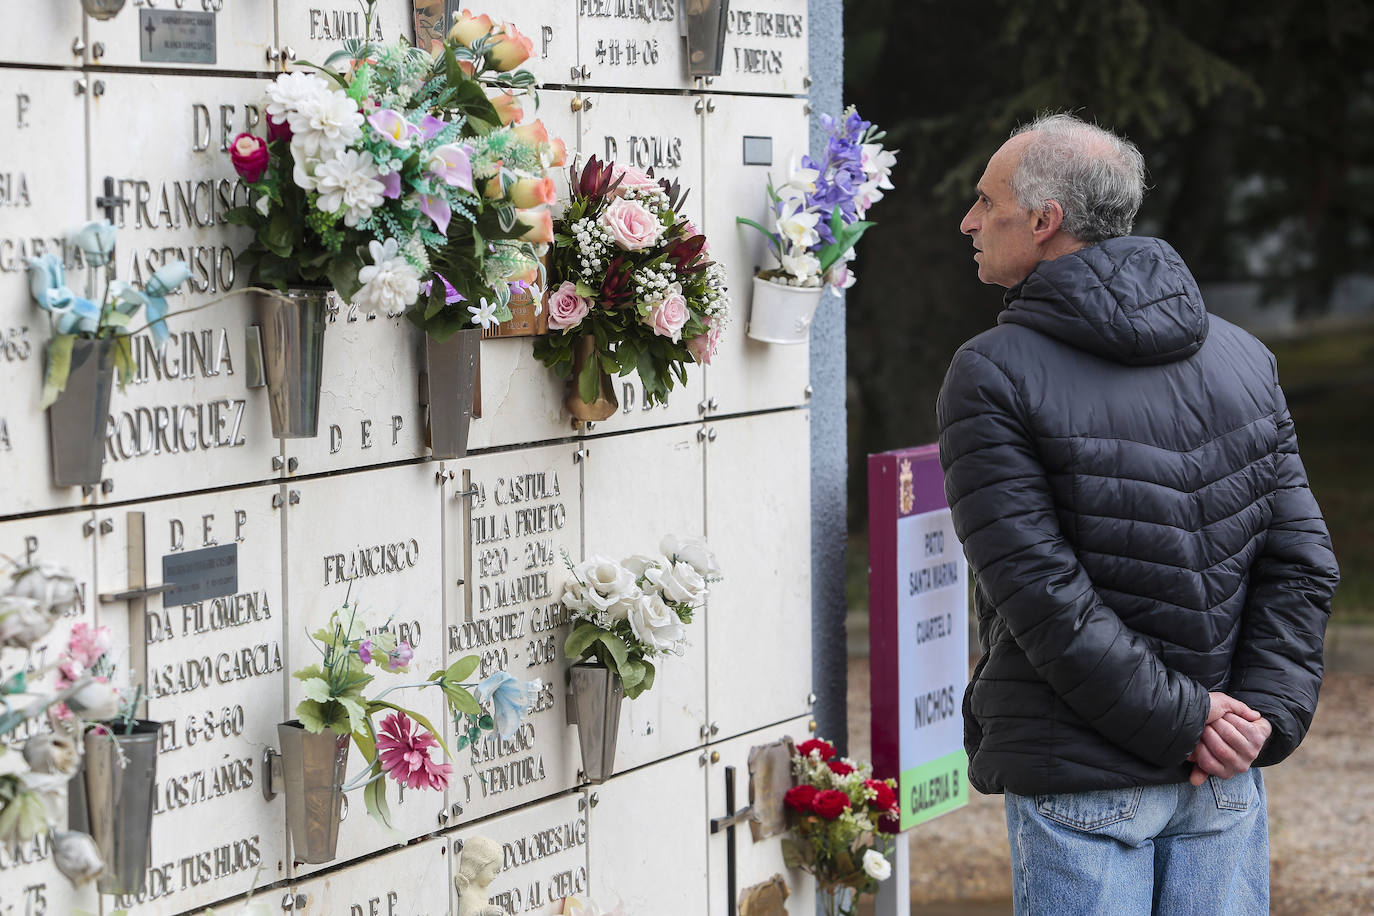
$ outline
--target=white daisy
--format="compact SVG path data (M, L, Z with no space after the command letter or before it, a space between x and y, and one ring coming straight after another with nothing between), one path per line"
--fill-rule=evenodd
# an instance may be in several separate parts
M340 89L300 99L298 108L288 116L293 135L292 141L293 155L298 149L308 157L326 158L362 137L363 116L354 100Z
M383 204L385 188L369 153L345 150L332 159L321 163L316 170L315 181L319 195L316 206L325 213L336 213L340 207L344 207L344 223L351 228L372 214L373 209Z
M304 100L317 98L328 94L331 90L330 84L324 79L310 72L292 72L283 74L269 84L266 92L269 102L266 107L266 113L279 122L289 121L290 116L298 110Z
M362 287L353 298L354 304L371 312L381 311L390 318L400 314L417 299L420 290L419 273L408 261L399 255L399 245L396 239L390 238L382 242L374 240L369 243L369 251L375 263L363 267L357 275Z

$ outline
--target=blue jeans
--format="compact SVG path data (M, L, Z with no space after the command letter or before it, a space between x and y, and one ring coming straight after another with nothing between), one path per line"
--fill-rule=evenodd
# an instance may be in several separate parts
M1269 910L1269 874L1266 799L1260 770L1254 769L1227 780L1211 778L1199 788L1188 783L1025 797L1006 792L1005 801L1013 875L1014 908L1016 916L1147 916L1261 916Z

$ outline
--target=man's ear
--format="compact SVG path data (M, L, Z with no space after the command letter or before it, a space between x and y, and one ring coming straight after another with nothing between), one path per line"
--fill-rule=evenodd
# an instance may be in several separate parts
M1034 240L1037 244L1044 245L1054 239L1062 226L1064 214L1061 204L1056 200L1051 199L1046 201L1040 212L1036 213L1031 225Z

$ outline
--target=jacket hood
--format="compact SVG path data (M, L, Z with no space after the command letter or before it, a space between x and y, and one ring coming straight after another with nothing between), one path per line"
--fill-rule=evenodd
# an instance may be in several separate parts
M1139 237L1121 237L1104 241L1050 261L1041 262L1021 284L1007 291L998 322L1024 325L1080 349L1115 362L1130 365L1160 364L1186 358L1200 348L1208 332L1208 317L1195 280L1177 252L1163 240Z

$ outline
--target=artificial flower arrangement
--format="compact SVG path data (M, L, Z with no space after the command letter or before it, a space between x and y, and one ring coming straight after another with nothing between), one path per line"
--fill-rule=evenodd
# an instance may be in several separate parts
M790 171L787 181L776 188L770 179L767 189L770 217L766 226L741 216L737 220L764 233L778 266L758 272L758 278L794 287L847 289L856 281L847 264L854 258L854 246L866 230L876 224L864 218L871 206L893 188L890 177L896 154L883 148L884 131L862 118L851 105L839 120L823 114L820 121L829 136L825 153L819 161L805 155Z
M681 213L685 196L678 183L652 177L634 168L601 161L593 155L580 170L570 172L571 198L561 219L555 222L547 303L549 328L555 332L536 341L534 355L563 379L573 378L574 392L586 403L596 402L603 372L624 376L636 370L643 384L646 406L663 403L676 380L685 384L687 362L710 364L729 313L724 270L708 258L707 238Z
M687 644L685 628L707 594L707 584L719 579L719 565L702 539L667 536L660 543L661 556L634 555L618 562L598 555L576 565L564 554L573 578L566 583L561 601L576 622L564 645L565 657L604 665L621 679L626 697L633 699L652 687L657 672L652 659L666 655L683 655Z
M234 167L256 196L254 204L229 211L228 220L252 228L256 237L239 259L256 281L282 291L303 285L330 286L344 299L371 313L402 314L440 341L470 323L486 327L510 318L509 299L540 277L539 246L551 242L553 187L544 170L564 161L562 141L551 140L540 121L516 127L524 115L516 95L533 87L534 75L518 68L533 47L512 25L465 13L458 17L438 56L400 41L386 47L351 39L313 71L283 73L268 86L266 137L240 133L229 148ZM367 0L365 34L369 34L375 0ZM328 68L346 59L344 73Z
M785 794L785 804L794 815L792 833L781 845L787 867L803 869L815 876L829 916L852 916L856 912L854 898L842 893L851 888L854 894L876 892L879 883L890 878L891 864L888 860L891 834L895 833L899 809L894 780L873 780L871 764L837 756L834 746L825 740L810 739L796 746L792 764L796 785Z
M7 845L30 841L44 833L49 837L57 868L75 885L83 885L104 873L105 861L89 834L57 827L68 785L81 766L84 733L90 731L109 736L130 725L139 694L127 699L109 682L113 669L108 656L110 645L108 630L79 622L72 627L64 651L46 665L32 666L34 648L62 617L77 613L80 600L76 582L65 570L54 566L5 560L11 568L5 590L0 596L0 647L25 650L24 662L0 678L0 738L33 721L34 725L20 752L0 741L0 843ZM52 691L38 690L38 682L55 672Z
M378 671L390 674L408 674L414 649L386 629L369 636L362 613L347 601L331 615L327 626L310 635L322 657L320 663L295 672L306 696L294 710L303 729L317 735L328 729L336 735L349 737L367 763L366 769L343 786L344 791L363 788L367 812L384 827L391 828L386 786L388 779L410 789L447 789L453 765L433 758L430 752L437 746L448 759L453 756L437 728L424 716L385 698L402 689L439 687L454 722L457 749L462 750L491 730L505 740L514 734L542 687L539 680L524 682L500 669L476 684L464 683L478 667L479 656L469 655L419 681L392 685L370 697L366 694ZM378 727L372 720L380 713L387 713Z
M121 387L132 377L134 366L131 343L134 334L147 328L160 347L169 335L164 319L169 311L166 297L190 277L191 271L184 261L169 261L152 274L141 288L112 276L116 229L108 220L90 221L71 235L72 244L81 251L88 269L86 297L79 296L66 285L65 267L60 257L50 253L27 259L31 295L48 316L52 332L46 350L46 369L40 405L45 409L55 403L66 388L73 363L73 352L78 340L109 342ZM95 292L97 267L106 267L106 281L97 305ZM130 327L141 308L147 322L141 327Z

